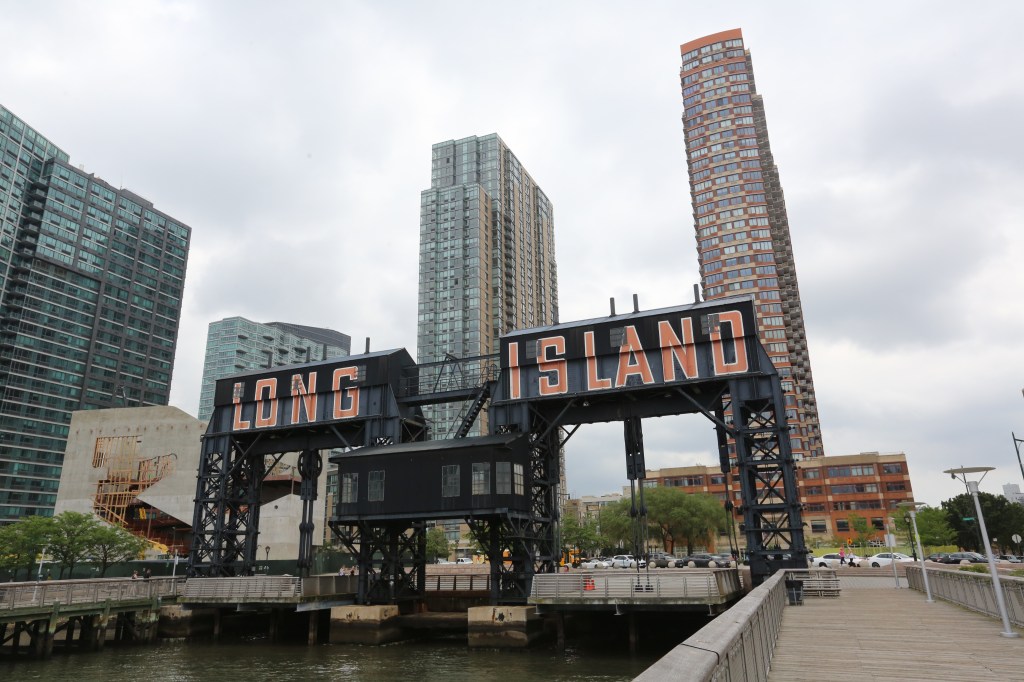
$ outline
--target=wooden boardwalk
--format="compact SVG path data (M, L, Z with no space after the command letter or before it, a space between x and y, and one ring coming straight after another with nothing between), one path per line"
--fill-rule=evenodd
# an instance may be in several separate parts
M1024 638L1001 637L1002 625L1000 620L939 600L929 605L924 594L907 588L895 589L892 577L842 580L842 595L838 599L805 598L803 605L784 608L781 630L768 677L769 682L898 680L902 682L921 680L980 680L1024 681Z

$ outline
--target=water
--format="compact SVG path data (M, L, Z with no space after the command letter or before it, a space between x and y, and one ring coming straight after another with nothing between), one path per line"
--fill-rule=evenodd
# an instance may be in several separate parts
M620 681L633 679L671 648L671 642L682 641L676 634L647 638L641 644L642 653L631 657L622 627L610 627L606 637L570 643L564 652L545 642L525 650L469 649L463 637L458 639L398 643L384 646L271 644L263 637L242 638L219 643L166 641L151 645L120 645L109 642L103 651L63 653L58 647L48 660L0 660L0 679L13 682L23 680L72 680L76 682L137 681L156 682L169 681L198 682L207 680L256 682L322 679L331 680L409 680L413 682L451 682L493 680L561 682L566 681ZM643 646L659 638L658 645Z

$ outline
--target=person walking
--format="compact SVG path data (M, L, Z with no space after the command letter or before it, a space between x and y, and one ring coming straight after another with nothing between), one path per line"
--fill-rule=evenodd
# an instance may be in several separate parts
M846 564L846 558L845 551L842 547L839 552L839 557L841 566Z

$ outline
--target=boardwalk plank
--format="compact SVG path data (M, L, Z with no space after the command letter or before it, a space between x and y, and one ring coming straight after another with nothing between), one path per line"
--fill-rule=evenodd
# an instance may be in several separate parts
M892 580L880 581L873 587L848 589L845 583L838 599L805 598L803 606L787 607L784 612L781 630L768 678L769 682L898 680L902 682L944 679L987 679L1024 681L1024 638L1001 637L1002 626L999 620L938 600L929 605L924 594L908 589L896 589Z

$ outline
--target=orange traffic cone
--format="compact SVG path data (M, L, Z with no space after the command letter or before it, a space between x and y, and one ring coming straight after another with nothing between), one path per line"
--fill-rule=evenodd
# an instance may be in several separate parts
M584 591L592 591L596 589L594 582L592 578L586 577L583 581L583 587Z

